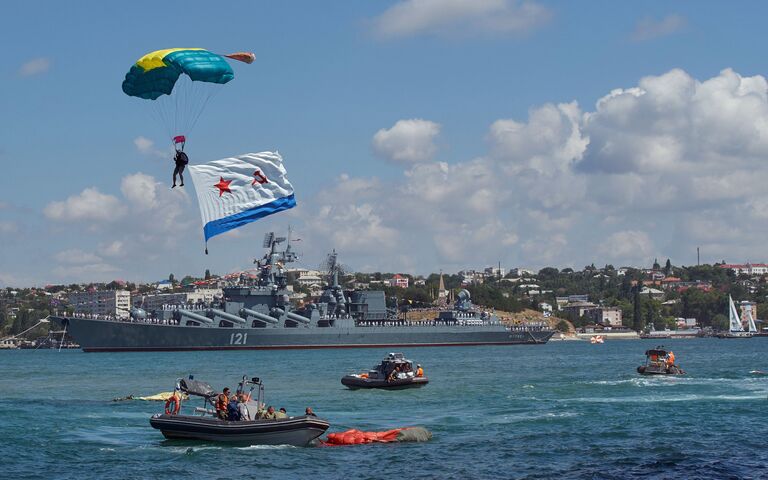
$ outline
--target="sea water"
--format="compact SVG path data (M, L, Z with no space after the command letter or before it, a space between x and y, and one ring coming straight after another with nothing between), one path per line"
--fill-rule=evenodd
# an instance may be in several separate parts
M391 349L280 350L268 351L140 353L97 353L15 350L0 353L0 473L5 478L279 478L606 478L768 478L767 426L768 378L749 373L753 370L768 370L768 338L728 340L708 339L665 341L689 375L681 377L645 377L635 373L652 341L608 341L601 346L582 342L551 342L546 345L404 349L407 357L422 364L431 382L425 388L399 391L349 391L339 383L343 374L369 369ZM381 430L420 425L434 432L431 442L308 448L229 445L194 441L168 441L148 424L151 415L162 411L163 403L111 400L129 395L148 395L172 389L176 379L191 374L217 388L234 387L241 375L258 376L266 383L267 403L299 416L308 405L331 423L331 432L348 429Z

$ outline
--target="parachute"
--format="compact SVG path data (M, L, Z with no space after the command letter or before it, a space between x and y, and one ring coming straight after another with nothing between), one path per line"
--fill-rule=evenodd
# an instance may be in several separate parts
M239 52L223 56L201 48L172 48L152 52L141 57L128 71L122 84L123 92L128 95L150 101L159 121L164 125L170 138L174 138L174 142L193 129L209 100L218 93L219 89L234 78L234 73L226 58L252 64L256 56L249 52Z
M368 432L352 429L342 432L328 434L327 438L323 443L330 446L352 445L374 443L409 442L424 442L428 441L432 438L432 434L426 429L422 427L405 427L382 432Z

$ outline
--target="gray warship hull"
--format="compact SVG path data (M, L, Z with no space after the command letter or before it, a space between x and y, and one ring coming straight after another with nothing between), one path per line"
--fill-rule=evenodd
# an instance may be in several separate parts
M459 326L440 325L320 327L272 328L228 328L140 323L58 316L53 316L49 318L62 326L79 344L85 352L135 351L167 351L340 348L389 347L542 344L549 340L554 332L546 329L510 328L499 325Z

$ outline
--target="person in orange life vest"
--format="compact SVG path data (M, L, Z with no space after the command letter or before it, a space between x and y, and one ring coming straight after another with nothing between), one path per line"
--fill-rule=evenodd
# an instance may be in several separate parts
M667 356L667 365L670 366L674 365L675 361L675 356L673 352L671 351L670 351Z
M423 377L424 375L424 371L421 365L419 363L417 366L416 377Z
M222 392L217 397L215 406L217 415L220 419L224 420L228 420L228 415L229 393L230 391L228 387L225 387Z

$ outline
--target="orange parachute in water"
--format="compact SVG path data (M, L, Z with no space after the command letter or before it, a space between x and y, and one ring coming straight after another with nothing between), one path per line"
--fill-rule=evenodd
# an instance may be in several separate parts
M406 427L380 432L366 432L354 429L336 433L330 433L323 444L335 446L377 443L408 442L421 442L430 440L432 436L431 432L421 427Z

